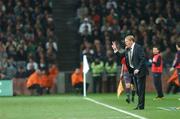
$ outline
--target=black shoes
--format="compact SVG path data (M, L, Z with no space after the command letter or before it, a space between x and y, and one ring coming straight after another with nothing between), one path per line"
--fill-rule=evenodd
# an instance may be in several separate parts
M134 110L138 110L138 107L135 107Z
M134 95L131 99L131 101L129 97L126 99L126 101L128 104L132 101L134 104Z
M134 110L143 110L145 109L141 107L138 107L134 108Z
M126 101L129 105L130 102L130 99L128 98L127 97Z
M154 101L159 100L163 100L164 99L163 95L162 97L156 97L153 99Z

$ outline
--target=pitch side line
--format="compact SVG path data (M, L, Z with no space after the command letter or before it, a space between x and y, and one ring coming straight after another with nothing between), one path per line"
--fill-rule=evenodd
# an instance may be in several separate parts
M115 107L102 103L97 101L90 98L86 98L88 97L84 98L84 99L94 103L108 108L114 110L118 112L124 113L133 117L135 117L139 119L148 119L145 117L143 117L129 112Z
M156 107L159 109L167 111L171 111L171 110L166 108L160 107Z

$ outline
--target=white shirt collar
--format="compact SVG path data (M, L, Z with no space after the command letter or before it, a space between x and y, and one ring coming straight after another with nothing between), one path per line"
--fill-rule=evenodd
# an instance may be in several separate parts
M135 50L134 49L134 47L135 43L133 43L131 47L131 51Z

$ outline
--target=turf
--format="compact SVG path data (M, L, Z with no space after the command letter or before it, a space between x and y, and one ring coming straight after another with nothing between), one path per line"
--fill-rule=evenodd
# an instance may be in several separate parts
M97 104L91 102L84 99L80 96L70 94L68 95L45 96L27 96L5 97L0 97L0 119L135 119L135 117L119 112L112 110ZM145 110L132 110L136 105L137 99L135 103L127 104L125 101L125 97L124 95L117 99L116 94L88 94L88 97L95 100L112 106L132 113L141 116L145 117L149 119L178 119L180 116L180 110L176 108L180 106L180 100L177 99L180 98L179 94L175 95L166 95L164 99L157 101L152 101L155 96L154 94L146 94L146 106ZM164 108L168 110L159 109L158 107Z

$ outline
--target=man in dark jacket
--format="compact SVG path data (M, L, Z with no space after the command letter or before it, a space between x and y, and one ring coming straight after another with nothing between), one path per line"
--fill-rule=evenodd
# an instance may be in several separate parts
M125 37L125 46L126 44L125 50L118 50L118 48L115 42L112 42L112 47L114 51L114 52L120 59L124 56L127 62L127 67L129 72L132 76L133 82L136 88L136 90L138 97L138 103L136 108L134 109L137 110L142 110L144 109L145 99L145 89L146 75L147 71L145 59L145 55L144 50L141 46L136 43L135 44L135 40L134 36L130 35L129 35Z

